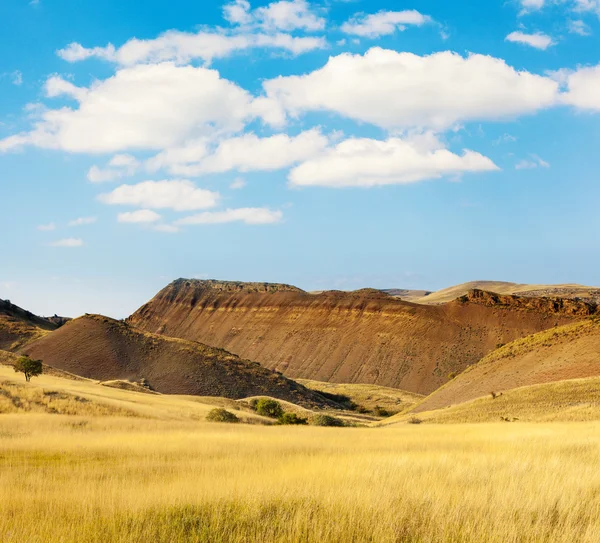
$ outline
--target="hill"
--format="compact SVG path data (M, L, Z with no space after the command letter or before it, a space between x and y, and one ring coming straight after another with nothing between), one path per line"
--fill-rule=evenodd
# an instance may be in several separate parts
M66 319L59 317L53 317L52 320L37 316L13 304L7 300L0 300L0 349L5 350L15 350L29 342L41 337L47 333L56 329L62 325Z
M522 387L507 391L494 399L490 395L446 408L419 413L416 417L423 422L441 424L500 422L562 422L595 421L600 420L600 377L569 380ZM415 414L402 414L387 419L380 424L404 424L415 419Z
M502 392L520 387L572 379L600 376L600 322L597 317L585 321L545 331L510 343L497 349L425 399L414 408L414 412L430 411L465 402L480 397Z
M323 406L332 404L316 393L272 371L265 369L257 363L244 360L225 351L197 343L145 333L122 322L98 315L87 315L69 322L59 329L26 346L23 352L53 367L88 378L105 381L116 380L145 381L151 389L168 394L208 396L219 396L236 399L259 395L271 396L307 406Z
M427 293L422 296L415 296L410 293L415 291L409 291L410 301L422 304L438 304L450 302L474 289L488 291L505 295L516 295L530 297L545 297L578 298L588 302L600 304L600 288L573 284L547 285L524 284L496 281L474 281L454 286L435 292ZM404 297L401 291L397 296Z
M496 346L559 325L573 322L595 312L595 306L575 300L556 300L498 296L473 290L463 299L439 306L418 305L406 302L372 289L349 292L335 291L311 294L290 286L233 283L180 279L170 284L128 319L129 323L146 331L214 345L282 372L288 377L340 383L375 384L427 395L447 381L449 374L459 372L478 361Z

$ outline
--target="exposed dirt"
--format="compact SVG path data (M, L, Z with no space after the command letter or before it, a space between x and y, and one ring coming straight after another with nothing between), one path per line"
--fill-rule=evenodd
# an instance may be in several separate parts
M430 393L448 381L448 375L460 372L493 350L496 346L556 326L569 323L595 311L595 307L581 302L540 302L536 300L501 298L474 292L464 300L436 306L417 305L403 301L376 290L367 289L350 293L337 291L309 294L293 287L273 285L257 290L253 284L244 289L243 284L180 279L165 288L152 300L131 316L128 322L146 331L196 341L223 348L282 372L289 377L341 383L361 383L387 386L422 394Z
M446 385L433 393L414 408L415 412L429 411L464 402L487 395L491 397L492 392L496 395L514 388L566 380L600 376L600 322L597 317L582 322L553 329L513 342L494 351L477 364L469 368Z
M272 396L310 407L333 405L318 394L276 373L264 368L258 363L245 360L223 350L196 343L145 333L119 321L96 315L88 315L70 322L59 329L26 346L22 351L34 358L42 360L46 364L88 378L104 381L121 380L144 382L152 389L162 393L210 396L220 396L235 399L258 395Z

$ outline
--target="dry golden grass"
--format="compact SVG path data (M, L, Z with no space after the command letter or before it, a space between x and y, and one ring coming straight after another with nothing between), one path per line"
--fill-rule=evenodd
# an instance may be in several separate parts
M344 429L227 425L139 419L65 417L57 415L4 415L0 417L0 540L7 543L38 542L50 543L163 542L320 542L551 543L596 542L600 540L600 424L549 424L427 425L372 429Z
M502 420L525 422L573 422L600 421L600 378L590 378L561 381L519 388L503 392L494 399L491 395L447 408L413 414L401 414L386 420L384 424L407 423L413 416L425 422L445 424L450 423L470 423L495 422Z
M297 379L298 382L310 389L330 394L346 396L356 404L372 412L378 406L385 409L394 414L404 411L423 399L422 395L408 392L392 388L366 384L342 384L323 382L311 380Z

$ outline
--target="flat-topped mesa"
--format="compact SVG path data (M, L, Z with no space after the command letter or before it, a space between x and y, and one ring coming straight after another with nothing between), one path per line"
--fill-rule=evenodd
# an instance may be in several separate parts
M479 360L501 343L505 343L559 325L579 320L593 309L579 302L531 301L517 297L498 297L491 293L473 293L464 300L438 305L421 305L401 300L373 289L364 289L352 292L330 291L312 294L288 285L279 285L180 280L166 287L128 319L129 323L146 331L200 342L222 348L281 372L290 377L342 383L361 383L388 386L426 395L448 381L448 375L459 372Z
M459 297L456 301L459 303L470 303L488 306L489 307L505 307L517 310L530 310L543 313L568 315L577 316L588 316L598 313L598 307L596 303L575 298L545 297L533 297L513 295L504 295L478 289L471 289L466 295Z

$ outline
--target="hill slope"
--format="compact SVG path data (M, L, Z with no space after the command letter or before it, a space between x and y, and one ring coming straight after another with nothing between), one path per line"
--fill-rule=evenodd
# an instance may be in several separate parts
M508 282L493 281L474 281L450 287L436 292L425 294L420 297L411 296L410 301L422 304L437 304L449 302L475 289L489 291L500 294L534 297L547 297L578 298L590 302L600 303L600 288L573 284L551 285L520 284Z
M44 335L50 331L57 329L64 322L60 320L53 321L42 317L37 316L15 305L8 301L0 300L0 349L5 350L15 350L27 343Z
M479 360L498 345L558 325L572 322L595 311L594 307L581 302L502 297L474 291L464 300L438 306L411 304L370 289L347 293L337 291L312 294L287 286L231 283L180 279L170 284L129 318L128 322L149 332L196 341L220 347L278 370L290 377L332 382L375 384L427 395L447 381L448 373L461 371Z
M100 316L88 315L70 322L54 332L26 346L23 352L53 367L85 377L104 381L118 379L137 381L144 379L156 391L168 394L180 394L206 396L220 396L235 399L259 395L271 396L303 405L317 406L329 403L318 394L276 373L263 368L259 364L242 359L225 351L197 343L144 333L124 323Z
M488 395L492 392L498 393L519 387L571 379L600 376L600 322L596 318L539 333L516 341L497 349L428 397L414 408L414 412L428 411L445 407Z

